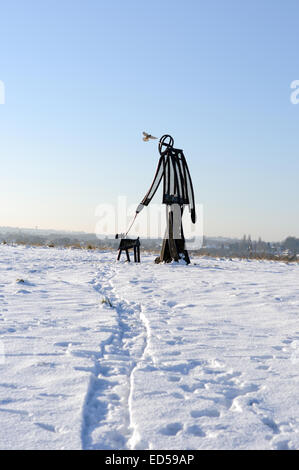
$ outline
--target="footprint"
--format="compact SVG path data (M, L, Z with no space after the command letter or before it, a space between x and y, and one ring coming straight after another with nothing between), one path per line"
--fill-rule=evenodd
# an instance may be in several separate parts
M202 383L198 383L190 386L186 384L180 386L180 387L184 392L191 393L197 392L200 389L204 389L205 387L206 386Z
M273 356L271 355L262 355L258 356L252 356L249 358L253 361L257 362L261 362L263 360L273 359Z
M175 422L169 424L165 427L160 430L161 434L167 435L170 436L174 436L178 434L178 432L182 430L182 426L179 422Z
M249 406L258 405L260 403L259 400L255 399L250 399L248 403Z
M35 422L34 424L39 427L50 432L54 432L55 434L56 430L54 426L43 423Z
M167 301L167 306L171 307L171 308L176 306L178 304L174 301Z
M272 430L274 434L279 434L280 432L278 427L276 423L272 419L267 417L263 417L262 420L262 422Z
M77 342L56 342L58 343L54 343L54 346L65 348L69 348L67 347L72 346L80 345L83 343Z
M190 414L193 418L206 417L211 417L216 418L220 416L220 414L218 410L213 408L206 408L208 409L198 410L192 410L190 413Z
M290 450L289 445L288 446L289 442L290 441L285 440L279 441L275 443L275 449L278 450Z
M19 289L19 290L14 293L16 294L30 294L31 292L25 289Z
M181 378L177 376L169 376L168 379L168 381L173 382L177 382L181 381Z
M184 399L184 396L182 394L175 392L170 395L177 399Z
M186 430L188 433L194 435L194 436L205 437L206 435L199 426L195 425L191 425L193 426L189 426Z

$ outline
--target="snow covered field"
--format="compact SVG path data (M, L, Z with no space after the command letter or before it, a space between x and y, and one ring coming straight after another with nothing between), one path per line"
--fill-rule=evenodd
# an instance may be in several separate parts
M204 259L193 259L190 266L153 264L154 256L143 256L141 265L114 262L117 254L77 250L0 246L0 449L299 449L299 265L274 262Z

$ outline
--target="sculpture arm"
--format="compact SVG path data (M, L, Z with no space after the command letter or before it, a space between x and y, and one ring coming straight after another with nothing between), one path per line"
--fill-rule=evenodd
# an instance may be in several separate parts
M154 179L148 191L143 199L137 208L136 213L140 213L144 206L148 206L155 194L159 186L163 176L164 172L164 159L161 155L154 178Z
M189 201L189 207L191 214L191 219L194 224L196 221L195 201L194 192L193 186L190 174L186 160L184 161L186 180L186 184L187 194Z

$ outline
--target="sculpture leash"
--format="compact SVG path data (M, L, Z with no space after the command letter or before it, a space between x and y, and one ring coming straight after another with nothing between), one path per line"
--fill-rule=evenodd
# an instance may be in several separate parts
M126 233L125 232L125 237L123 238L126 238L134 223L138 214L137 212L136 212L134 217Z

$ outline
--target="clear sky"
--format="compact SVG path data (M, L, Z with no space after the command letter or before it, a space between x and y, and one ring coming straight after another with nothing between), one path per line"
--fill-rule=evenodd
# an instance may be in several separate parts
M5 104L0 105L0 192L1 196L0 225L94 231L96 222L95 209L99 203L115 203L119 195L127 195L129 203L139 203L151 183L158 159L157 144L142 142L142 131L146 130L159 137L166 132L172 134L178 147L184 149L193 179L197 202L204 204L204 230L206 235L241 236L245 233L271 240L280 240L289 235L299 236L298 200L299 196L299 105L290 104L291 82L299 79L299 4L297 0L205 0L154 0L147 2L140 0L11 0L0 5L0 79L5 85ZM155 202L161 201L161 195L156 195Z

